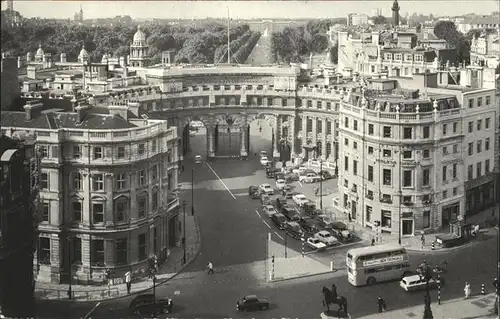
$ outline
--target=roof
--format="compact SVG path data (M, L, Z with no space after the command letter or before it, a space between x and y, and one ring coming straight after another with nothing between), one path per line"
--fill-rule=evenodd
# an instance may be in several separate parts
M374 253L381 252L379 253L400 249L404 249L404 247L398 244L390 243L391 244L386 244L374 246L363 247L359 248L355 248L348 251L349 254L357 254L355 255L370 253Z
M18 150L19 149L7 149L1 156L0 161L5 162L9 162L14 155Z

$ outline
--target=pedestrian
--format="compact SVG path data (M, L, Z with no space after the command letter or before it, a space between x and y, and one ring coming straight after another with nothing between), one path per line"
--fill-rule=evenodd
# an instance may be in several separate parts
M465 299L469 298L469 297L471 293L471 288L469 283L467 281L465 284L464 291L465 295Z
M127 290L127 294L130 294L131 292L131 268L129 268L129 269L125 274L125 279Z
M375 238L372 238L371 241L371 246L374 246L375 244Z
M421 248L423 251L425 244L425 236L423 233L421 236Z
M349 222L352 222L352 216L350 212L349 211L348 218Z
M386 304L384 299L383 299L379 296L377 301L378 307L378 309L379 313L384 312L386 308Z
M492 283L495 289L496 289L500 288L498 286L498 279L496 278L495 277Z
M210 275L215 273L214 272L213 265L211 261L209 261L207 268L208 268L208 272L206 272Z

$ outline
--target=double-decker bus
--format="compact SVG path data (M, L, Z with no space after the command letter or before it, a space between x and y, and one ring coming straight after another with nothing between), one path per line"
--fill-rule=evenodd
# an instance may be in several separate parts
M386 244L382 245L372 246L352 249L348 251L346 261L348 276L348 282L355 286L371 285L377 282L400 279L410 273L409 257L405 248L400 245L394 244Z

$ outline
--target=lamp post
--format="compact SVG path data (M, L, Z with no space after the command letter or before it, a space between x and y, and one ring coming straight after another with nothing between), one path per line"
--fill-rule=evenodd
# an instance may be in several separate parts
M287 258L287 239L288 235L285 233L284 235L285 239L284 237L285 247L285 258Z
M72 275L72 271L71 267L72 263L71 248L72 243L71 236L68 235L67 237L68 243L68 248L69 246L68 253L68 275L69 279L68 294L68 299L72 299L72 279L71 281Z
M322 161L320 158L320 190L319 194L320 198L320 210L323 211L323 195L322 188L323 180L322 165Z
M423 319L433 319L433 316L431 308L430 295L430 284L429 282L431 278L432 280L432 270L430 266L424 261L418 268L417 271L421 279L424 279L426 283L426 293L424 298L425 304Z
M183 264L187 263L186 262L186 224L186 211L185 209L186 205L186 201L183 201L182 205L183 207L183 235L182 239L183 251Z
M402 192L403 191L399 190L399 201L398 224L398 244L401 245L401 222L402 224L401 217L401 208L402 202L401 204L402 198Z
M194 168L192 168L191 173L191 184L192 182L191 189L191 198L192 202L191 207L191 216L194 216Z

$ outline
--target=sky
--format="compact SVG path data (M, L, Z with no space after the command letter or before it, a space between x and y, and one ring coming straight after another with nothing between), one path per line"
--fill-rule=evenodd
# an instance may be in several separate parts
M84 19L105 18L121 15L128 15L135 19L164 18L196 19L210 17L223 18L227 17L227 8L229 8L231 18L235 19L264 18L281 18L285 19L302 18L327 18L344 17L349 13L364 13L372 16L377 9L381 9L383 15L390 16L392 0L380 1L350 0L300 1L283 0L279 1L141 1L57 1L23 0L14 2L14 9L26 17L55 18L61 19L72 18L75 12L79 11L81 5L84 12ZM445 15L453 16L471 13L486 15L499 10L500 0L456 0L452 1L438 0L399 0L401 15L417 13L418 14L432 14L436 16ZM6 3L2 0L2 10L6 9Z

